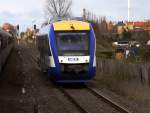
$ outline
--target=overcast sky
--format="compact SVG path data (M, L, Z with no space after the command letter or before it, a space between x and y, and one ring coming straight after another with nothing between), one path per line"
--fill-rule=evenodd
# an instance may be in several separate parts
M30 26L34 23L41 23L44 19L44 8L45 0L1 0L0 5L0 24L1 26L4 22L8 22L14 24L21 24L22 26L23 27ZM100 16L106 16L107 19L112 20L127 20L127 0L73 0L73 7L72 9L73 15L77 16L81 16L82 12L82 9L85 8L91 11L97 15ZM150 9L149 4L150 4L150 0L131 0L131 20L141 20L150 19L150 15L149 13Z

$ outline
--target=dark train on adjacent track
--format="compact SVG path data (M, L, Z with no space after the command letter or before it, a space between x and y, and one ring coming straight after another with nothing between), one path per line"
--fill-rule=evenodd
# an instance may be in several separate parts
M39 63L42 71L48 72L48 76L53 80L57 82L65 83L84 82L82 83L87 82L93 78L95 76L96 72L96 54L95 56L96 48L96 39L94 31L92 25L89 23L84 21L72 19L63 19L65 20L60 20L52 23L46 26L41 28L39 32L37 34L37 41L38 49L40 54Z
M4 66L9 55L11 51L14 46L14 39L16 38L17 34L17 32L13 26L9 24L4 24L2 28L0 28L0 73L2 72L3 66Z

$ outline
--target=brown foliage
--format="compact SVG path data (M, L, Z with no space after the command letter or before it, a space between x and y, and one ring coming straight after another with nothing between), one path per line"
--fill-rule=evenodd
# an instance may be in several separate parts
M114 31L114 26L112 22L110 20L108 23L105 17L98 17L93 13L85 9L83 11L84 14L83 15L84 19L90 22L93 26L96 36L97 40L97 44L100 44L105 47L111 47L111 43L110 43L112 38L112 34Z

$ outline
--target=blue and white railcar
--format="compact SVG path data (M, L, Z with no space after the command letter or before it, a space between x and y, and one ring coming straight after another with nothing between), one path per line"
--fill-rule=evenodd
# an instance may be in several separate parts
M90 23L81 21L73 20L65 20L61 21L55 22L41 29L37 35L38 48L40 52L40 61L41 69L43 70L47 70L48 74L49 77L53 79L57 82L86 82L90 80L95 76L96 72L96 58L95 54L96 50L96 40L94 31Z

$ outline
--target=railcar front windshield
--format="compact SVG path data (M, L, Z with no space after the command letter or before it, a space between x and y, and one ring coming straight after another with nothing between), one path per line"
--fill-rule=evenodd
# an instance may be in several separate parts
M57 44L59 56L88 56L89 54L89 34L86 30L86 32L57 32L56 35Z

